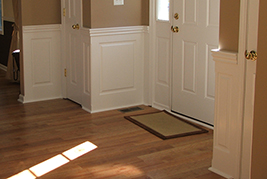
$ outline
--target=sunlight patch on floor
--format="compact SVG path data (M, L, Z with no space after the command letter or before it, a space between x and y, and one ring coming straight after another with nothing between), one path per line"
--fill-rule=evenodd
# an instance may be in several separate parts
M30 168L29 170L33 173L38 177L39 177L47 173L51 172L51 171L64 165L69 162L69 160L65 158L65 157L61 155L57 155L57 156L51 158Z
M29 170L25 170L15 175L12 175L14 176L7 178L10 179L35 179L36 178Z
M85 142L71 149L69 149L69 150L62 153L64 156L70 160L73 160L93 150L97 148L97 146L92 143L87 141L88 142Z
M85 142L64 152L36 165L30 168L19 173L8 178L9 179L34 179L38 177L42 176L62 166L79 157L97 148L97 146L92 143L88 141Z

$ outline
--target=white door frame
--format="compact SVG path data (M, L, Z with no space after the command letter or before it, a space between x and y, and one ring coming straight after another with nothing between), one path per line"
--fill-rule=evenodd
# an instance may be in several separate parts
M242 139L241 159L240 178L245 179L251 179L251 166L252 144L253 125L254 113L254 105L255 87L256 63L258 62L247 61L245 66L246 70L244 76L245 83L244 90L245 90L244 95L244 109ZM258 36L259 4L259 0L243 0L242 3L245 7L241 9L241 13L245 14L240 18L244 18L248 16L248 18L244 19L240 19L240 23L246 25L246 29L244 33L245 39L245 43L242 41L239 42L245 45L244 49L240 49L240 56L242 56L242 51L248 50L249 51L253 50L257 50L258 40ZM239 30L242 31L242 29Z
M156 21L157 23L156 16L156 0L150 0L150 8L149 13L150 11L149 17L150 21L149 22L149 27L150 38L149 40L150 56L149 60L150 64L149 68L150 76L150 81L151 83L149 84L150 88L150 93L149 91L150 97L149 104L150 104L154 107L162 110L163 109L171 111L172 106L171 105L172 83L171 85L172 79L172 68L170 68L168 73L169 77L170 84L168 84L168 92L168 96L165 103L163 104L158 103L156 97L159 93L156 89L157 72L156 71L156 63L155 59L157 59L157 54L156 56L157 51L156 46L157 41L156 32ZM212 127L203 123L187 118L183 116L179 117L185 118L190 121L200 124L209 128L213 128ZM170 48L169 51L169 56L168 63L171 64L173 59L172 54L172 48ZM172 24L173 22L172 11L174 10L171 8L169 9L170 13L169 23ZM170 44L171 46L172 42L172 37L173 35L170 30L171 35ZM172 7L172 4L174 0L170 0L170 7ZM164 91L164 94L166 94L166 91ZM167 89L167 84L166 87Z
M62 58L62 69L61 67L62 74L61 72L62 76L62 96L63 98L67 98L67 79L64 74L65 74L65 69L67 68L66 53L66 48L65 31L66 26L65 19L63 14L63 10L65 7L65 0L61 0L61 15L62 31L61 38L62 46L61 44Z
M61 38L62 46L61 44L62 60L61 66L62 82L62 96L65 100L66 99L68 98L67 89L68 91L67 84L68 84L67 81L68 79L66 75L68 65L67 56L68 52L67 50L67 46L66 41L67 43L66 36L66 17L65 19L66 11L66 0L61 0L61 27L62 31ZM81 20L80 26L80 30L83 30L83 23Z

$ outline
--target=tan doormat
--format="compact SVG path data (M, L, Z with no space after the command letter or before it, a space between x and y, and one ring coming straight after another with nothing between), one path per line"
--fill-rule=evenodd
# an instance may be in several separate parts
M129 116L125 116L125 118L153 134L161 138L162 139L168 139L180 137L208 132L208 131L183 119L173 115L166 111L161 111L159 112L146 114Z

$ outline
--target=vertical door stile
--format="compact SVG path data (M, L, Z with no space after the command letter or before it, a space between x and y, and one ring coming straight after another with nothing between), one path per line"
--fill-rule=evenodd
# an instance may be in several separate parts
M81 6L81 1L79 0L65 0L65 7L66 11L65 22L65 27L66 53L66 65L67 71L66 78L67 78L66 82L67 94L66 93L67 98L79 104L83 103L82 102L82 98L83 76L82 77L83 70L81 50L81 36L80 32L82 11Z

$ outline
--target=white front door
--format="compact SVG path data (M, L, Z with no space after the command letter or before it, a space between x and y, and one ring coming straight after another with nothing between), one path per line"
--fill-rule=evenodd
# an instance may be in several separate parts
M219 8L220 0L174 0L172 6L173 11L172 18L173 33L172 46L172 55L173 61L172 68L172 111L201 121L208 124L213 124L214 118L215 74L214 63L211 54L211 49L217 49L219 42ZM174 31L177 26L179 31Z
M66 56L65 54L66 60L66 76L67 80L66 84L67 92L66 97L71 100L80 104L82 103L82 84L83 80L82 77L83 70L82 61L81 44L81 40L80 29L82 25L82 2L79 0L65 0L65 13L63 19L64 17L65 37L65 48Z

